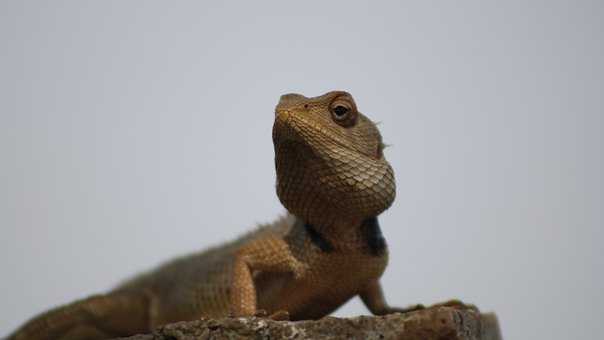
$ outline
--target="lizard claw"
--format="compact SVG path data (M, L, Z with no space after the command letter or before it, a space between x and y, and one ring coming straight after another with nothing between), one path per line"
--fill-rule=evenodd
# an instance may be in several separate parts
M269 315L267 311L262 309L260 309L255 312L253 316L256 317L262 318L266 318L277 321L285 321L290 320L289 312L284 310L279 310Z
M276 321L288 321L290 320L290 316L288 311L284 310L279 310L267 317L269 318Z
M475 305L471 304L466 304L461 301L461 300L457 299L454 299L433 305L433 307L450 307L458 309L467 310L472 310L478 312L479 312L478 308Z
M387 309L385 314L398 313L407 313L416 311L421 310L427 308L423 305L421 304L418 304L403 308L401 308L391 307Z
M263 318L268 316L268 312L266 310L262 309L258 309L253 315L255 317L259 317Z

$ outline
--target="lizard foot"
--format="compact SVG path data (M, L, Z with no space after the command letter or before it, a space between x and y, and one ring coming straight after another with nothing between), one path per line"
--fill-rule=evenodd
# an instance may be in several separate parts
M277 321L289 321L290 319L289 312L284 310L279 310L269 315L268 314L266 310L261 309L256 311L254 315L255 317L259 317L266 318Z
M450 307L458 309L467 310L472 310L478 312L479 312L479 310L475 305L471 304L466 304L461 301L461 300L457 299L454 299L433 305L432 307Z
M290 316L288 311L283 310L279 310L267 317L269 318L276 321L288 321L290 320Z
M421 304L417 304L404 308L390 307L386 310L384 314L399 313L407 313L425 309L425 306Z

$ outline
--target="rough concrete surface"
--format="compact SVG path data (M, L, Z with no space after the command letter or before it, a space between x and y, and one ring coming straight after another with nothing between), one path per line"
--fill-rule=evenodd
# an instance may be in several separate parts
M404 314L394 314L383 316L363 316L347 318L326 317L320 320L298 321L276 321L264 318L252 317L212 319L203 319L195 321L174 323L161 327L151 334L139 335L123 339L134 340L160 340L227 339L404 339L413 340L417 339L428 340L434 339L443 340L447 339L482 340L501 340L501 336L496 316L491 313L481 314L475 310L442 306L438 306Z

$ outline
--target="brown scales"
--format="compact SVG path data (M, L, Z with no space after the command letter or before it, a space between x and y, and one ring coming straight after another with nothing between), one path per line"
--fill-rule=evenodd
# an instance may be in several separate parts
M262 310L275 318L314 319L327 315L357 294L373 314L383 314L413 309L390 308L385 301L379 281L388 261L388 253L376 217L391 205L395 196L394 173L382 154L383 144L380 134L374 123L358 111L350 93L334 91L318 97L308 98L298 94L283 95L276 108L273 131L278 197L290 213L269 226L265 225L233 242L173 261L134 279L106 294L91 297L50 311L27 323L8 339L103 339L145 332L165 323L208 317L255 315Z

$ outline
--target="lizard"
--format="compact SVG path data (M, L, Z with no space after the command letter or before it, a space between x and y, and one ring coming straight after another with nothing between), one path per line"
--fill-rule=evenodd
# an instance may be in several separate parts
M202 317L267 316L277 320L317 319L329 314L355 296L359 296L371 313L378 315L416 310L424 307L417 304L406 308L391 307L385 300L380 280L388 262L388 250L377 217L394 202L396 191L394 172L384 155L384 144L376 124L358 110L353 97L345 91L332 91L320 96L308 97L293 93L282 95L276 107L272 135L275 153L276 183L277 196L288 212L273 223L264 225L229 243L174 260L131 279L105 294L96 295L53 309L34 318L8 337L12 340L29 339L36 340L105 339L147 332L167 323L197 319Z

